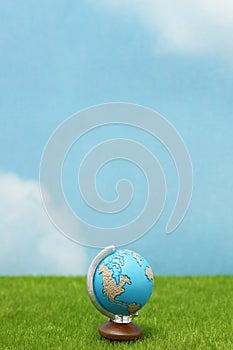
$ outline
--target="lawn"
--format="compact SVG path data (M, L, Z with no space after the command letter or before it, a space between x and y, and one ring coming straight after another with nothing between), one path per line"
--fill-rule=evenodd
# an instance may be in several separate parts
M107 319L96 311L89 300L86 290L86 279L82 277L0 277L0 350L11 349L18 350L55 349L74 350L90 349L94 350L115 349L133 349L142 350L172 349L189 350L193 349L204 350L212 349L233 350L233 276L226 276L202 277L156 277L154 292L148 304L140 311L139 316L135 321L143 330L144 334L142 339L132 342L112 342L100 338L98 331L98 326Z

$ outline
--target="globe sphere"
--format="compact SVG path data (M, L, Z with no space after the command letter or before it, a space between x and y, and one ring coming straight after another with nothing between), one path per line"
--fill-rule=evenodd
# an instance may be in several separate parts
M94 302L104 314L105 310L108 314L124 316L134 315L146 304L150 297L153 289L154 278L152 270L147 260L137 253L131 250L123 249L115 249L102 258L95 267L92 276L92 299L95 298Z

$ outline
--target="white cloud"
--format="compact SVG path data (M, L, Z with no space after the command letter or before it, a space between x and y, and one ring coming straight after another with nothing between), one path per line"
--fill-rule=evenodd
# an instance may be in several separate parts
M131 14L138 17L155 35L160 48L171 51L176 51L190 53L214 53L218 55L224 55L228 56L233 54L233 0L191 0L187 1L181 0L100 0L102 6L118 11L123 16Z
M12 275L29 274L85 274L87 269L87 260L85 248L81 247L59 234L50 222L43 208L37 182L30 180L23 180L13 174L0 174L0 271L0 275L8 274Z

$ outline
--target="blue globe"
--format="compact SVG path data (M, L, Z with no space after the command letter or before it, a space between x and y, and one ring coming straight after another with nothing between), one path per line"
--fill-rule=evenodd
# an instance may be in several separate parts
M100 309L104 310L114 315L120 315L124 316L133 315L146 304L152 293L154 280L152 270L148 262L142 256L135 252L130 250L115 249L100 260L95 268L92 279L93 291L95 301Z

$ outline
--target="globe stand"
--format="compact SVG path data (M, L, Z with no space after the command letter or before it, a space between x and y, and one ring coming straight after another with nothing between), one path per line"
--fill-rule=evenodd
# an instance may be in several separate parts
M140 327L131 322L127 323L120 323L109 320L101 325L99 328L99 332L101 336L110 340L115 340L126 341L135 340L141 337L142 335L142 331Z

